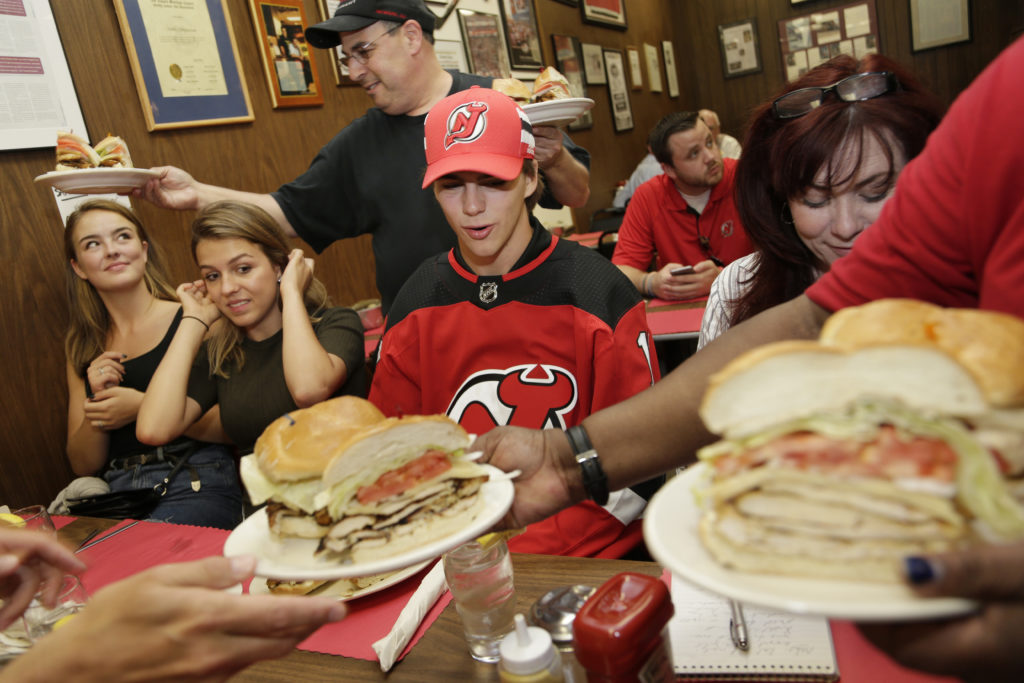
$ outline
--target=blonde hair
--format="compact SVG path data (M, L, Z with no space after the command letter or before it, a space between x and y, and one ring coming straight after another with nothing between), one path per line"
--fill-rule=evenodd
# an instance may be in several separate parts
M104 351L111 324L110 318L104 303L93 285L77 275L71 265L71 261L76 259L74 230L85 214L94 211L106 211L118 214L132 224L139 239L148 245L147 256L143 277L147 290L157 299L177 301L176 293L165 270L159 248L149 237L142 223L131 209L113 200L93 199L82 203L69 215L64 233L66 290L69 307L69 326L65 341L65 353L68 361L80 376L84 376L84 370L93 359Z
M191 250L195 261L197 245L204 240L243 239L257 245L272 264L284 270L287 265L291 249L285 235L277 223L266 211L252 204L234 201L221 201L209 205L199 213L192 225ZM241 346L245 331L225 319L221 324L214 326L207 343L207 350L212 374L228 378L230 369L237 371L244 367L244 353ZM316 323L319 319L318 314L332 305L324 284L314 277L303 293L304 304L311 321Z

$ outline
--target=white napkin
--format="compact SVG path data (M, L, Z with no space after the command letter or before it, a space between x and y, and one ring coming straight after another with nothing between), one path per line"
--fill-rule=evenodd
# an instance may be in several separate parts
M382 671L388 672L413 636L428 612L442 594L447 590L445 580L443 562L439 559L430 571L426 574L421 583L402 610L390 632L383 638L372 644L373 650L377 653Z

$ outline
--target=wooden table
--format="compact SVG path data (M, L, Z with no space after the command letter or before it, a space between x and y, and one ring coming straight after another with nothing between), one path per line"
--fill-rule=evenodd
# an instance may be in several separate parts
M461 623L454 606L451 602L440 616L404 659L396 663L388 674L381 672L378 662L296 650L284 658L257 663L232 679L238 681L270 682L317 681L325 680L357 683L377 681L460 683L464 681L499 681L497 666L476 662L469 654ZM629 570L659 577L663 569L657 563L513 554L514 579L517 593L517 610L526 614L533 602L550 589L565 585L584 584L596 587L617 573ZM60 530L60 537L75 548L93 528L107 529L117 521L80 517Z

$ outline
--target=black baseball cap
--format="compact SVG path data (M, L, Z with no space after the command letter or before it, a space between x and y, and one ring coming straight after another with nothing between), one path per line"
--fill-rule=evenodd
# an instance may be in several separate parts
M435 14L427 8L423 0L342 0L332 18L307 28L305 34L306 41L317 48L331 48L341 44L339 32L350 32L360 30L378 21L387 21L403 23L409 20L417 20L425 34L433 34L435 22Z

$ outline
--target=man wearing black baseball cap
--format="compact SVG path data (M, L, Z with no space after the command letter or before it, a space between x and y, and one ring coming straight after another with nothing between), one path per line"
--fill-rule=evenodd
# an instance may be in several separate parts
M426 165L423 144L424 117L431 107L445 97L475 85L489 87L493 79L443 69L433 48L434 13L420 0L343 0L331 19L306 29L306 40L315 47L340 49L351 79L365 91L375 106L347 125L321 149L303 174L269 194L243 192L198 182L186 172L173 166L156 168L162 174L133 193L167 209L199 209L216 200L232 199L256 204L270 213L290 236L299 236L319 252L337 240L371 233L381 305L386 313L400 287L424 259L455 246L454 236L430 190L421 189L423 169ZM556 128L539 126L535 129L537 162L548 189L540 205L550 207L583 206L589 197L589 154Z

